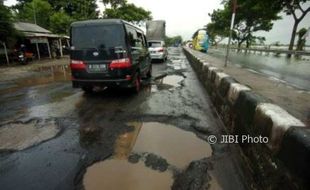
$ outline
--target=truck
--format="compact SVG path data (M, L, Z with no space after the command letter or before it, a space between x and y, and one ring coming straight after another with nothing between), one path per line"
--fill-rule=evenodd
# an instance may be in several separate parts
M164 41L165 35L165 30L166 24L164 20L154 20L152 21L147 21L146 24L146 36L148 40L160 40Z
M165 21L163 20L153 20L155 21L150 21L146 22L146 36L148 43L149 48L150 56L152 60L159 59L157 60L162 60L162 62L166 61L168 56L168 52L165 43L165 26Z

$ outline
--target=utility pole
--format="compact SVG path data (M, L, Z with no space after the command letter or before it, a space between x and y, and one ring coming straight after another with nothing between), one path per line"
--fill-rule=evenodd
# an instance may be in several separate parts
M37 24L36 17L36 13L35 6L34 2L32 2L33 12L34 20L35 24Z
M237 0L233 0L233 10L230 29L229 39L228 41L226 54L225 61L225 67L227 67L228 57L229 57L230 45L232 36L232 32L233 30L235 17L237 6Z

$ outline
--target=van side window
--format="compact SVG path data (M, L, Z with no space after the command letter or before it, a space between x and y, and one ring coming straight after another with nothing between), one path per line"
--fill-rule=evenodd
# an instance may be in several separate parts
M143 40L146 48L148 48L148 44L146 38L145 34L144 36L143 34Z
M137 43L138 39L137 34L135 29L127 25L126 24L126 28L128 37L129 45L132 47L137 47Z
M143 34L139 32L137 32L138 42L137 46L142 48L143 46L145 49L146 45L145 40L144 41Z

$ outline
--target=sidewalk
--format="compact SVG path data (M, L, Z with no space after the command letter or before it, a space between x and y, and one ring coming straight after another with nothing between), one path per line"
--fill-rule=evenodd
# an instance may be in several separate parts
M232 64L229 64L228 67L224 67L224 61L207 54L196 51L188 48L187 50L205 62L207 62L216 67L220 69L225 73L226 73L234 78L242 84L249 86L256 92L262 95L283 108L291 114L305 123L308 124L310 123L310 91L302 91L288 85L280 81L274 80L263 74L255 73Z
M7 66L1 66L0 69L0 82L15 80L30 77L37 73L39 73L35 71L42 67L47 67L61 65L69 65L69 56L65 56L59 59L49 59L35 60L30 62L26 65L20 65L14 64Z

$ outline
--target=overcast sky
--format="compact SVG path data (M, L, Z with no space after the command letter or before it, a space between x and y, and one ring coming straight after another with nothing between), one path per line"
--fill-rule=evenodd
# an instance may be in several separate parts
M192 35L197 29L202 27L210 22L210 18L207 13L211 13L215 9L222 8L222 5L220 4L221 0L193 0L189 1L171 0L129 0L127 1L143 8L152 12L153 19L158 20L156 19L166 20L166 32L168 36L181 35L185 40L190 39ZM266 43L270 43L278 41L285 44L289 43L290 36L293 25L293 19L291 16L287 16L283 14L283 19L275 22L272 30L268 32L261 32L258 34L266 37ZM306 27L306 28L310 27L310 14L308 14L299 25L299 28ZM6 0L4 5L11 5L17 2L14 0ZM102 11L103 7L102 3L97 3ZM310 44L310 37L308 37L307 44ZM309 7L310 3L307 3L306 6Z

